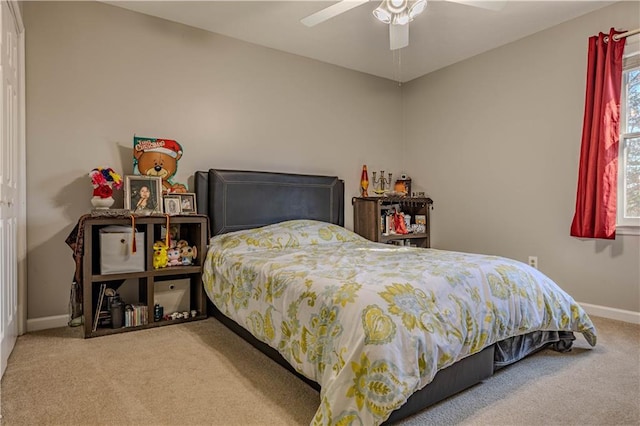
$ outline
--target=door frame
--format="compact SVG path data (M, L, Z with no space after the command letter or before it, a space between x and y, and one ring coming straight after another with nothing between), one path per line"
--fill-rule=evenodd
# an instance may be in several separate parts
M18 117L19 121L18 128L18 181L17 236L17 278L18 282L17 295L17 314L18 336L27 332L27 225L26 202L26 91L25 54L26 50L25 43L25 28L18 2L14 0L5 1L13 15L18 31L18 74L19 84Z

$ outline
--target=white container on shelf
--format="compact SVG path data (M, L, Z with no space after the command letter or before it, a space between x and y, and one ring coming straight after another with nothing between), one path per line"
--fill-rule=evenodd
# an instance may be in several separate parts
M162 306L165 314L170 314L176 312L181 312L190 311L190 281L187 277L186 279L180 279L161 281L154 283L154 304L158 304Z
M141 272L145 270L145 239L144 232L135 232L136 252L134 253L132 249L132 241L133 235L131 227L123 226L108 226L100 229L99 233L100 239L100 275L134 272Z

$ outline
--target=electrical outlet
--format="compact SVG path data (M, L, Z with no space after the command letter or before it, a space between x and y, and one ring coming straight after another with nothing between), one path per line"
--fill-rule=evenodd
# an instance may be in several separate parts
M537 256L529 256L528 258L528 262L529 266L530 266L537 269L538 267L538 260Z

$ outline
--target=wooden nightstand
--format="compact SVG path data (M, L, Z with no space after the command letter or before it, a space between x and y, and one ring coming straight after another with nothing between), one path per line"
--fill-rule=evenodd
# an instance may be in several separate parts
M354 232L372 241L385 243L402 242L407 242L418 247L427 248L431 247L430 236L430 212L433 202L430 198L420 197L399 197L390 196L386 197L354 197L352 201L354 217ZM425 223L424 232L404 234L389 234L385 232L384 217L389 209L393 209L396 206L401 212L411 216L411 224L416 224L416 216L423 216Z
M169 266L155 269L153 263L153 242L164 239L162 233L166 231L167 218L163 216L141 216L135 218L135 228L141 239L136 251L141 258L139 270L126 272L110 271L106 273L100 269L106 267L101 260L101 229L116 225L132 228L132 221L130 217L85 217L80 224L83 230L82 285L83 294L84 336L86 338L198 320L206 318L206 297L202 282L202 272L207 246L209 224L206 216L192 215L194 216L170 216L170 227L179 227L179 238L188 241L190 246L195 246L197 251L196 257L190 265ZM103 284L117 290L126 279L137 283L137 300L123 300L124 304L137 305L137 317L135 326L113 328L112 324L105 325L101 320L96 321L100 290ZM180 287L183 291L182 300L187 304L185 310L190 315L176 319L154 321L154 302L156 298L156 289L166 288L169 280L178 280L185 286ZM171 314L165 310L164 314Z

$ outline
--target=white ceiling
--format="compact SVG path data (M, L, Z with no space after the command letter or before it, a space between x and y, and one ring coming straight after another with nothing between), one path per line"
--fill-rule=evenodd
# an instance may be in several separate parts
M425 11L410 23L409 47L394 51L389 50L388 26L377 21L371 14L380 1L371 1L311 28L300 23L300 19L336 2L334 1L242 1L157 1L105 1L113 5L188 25L249 42L401 82L405 82L446 66L516 40L613 3L615 1L508 1L501 11L493 11L442 0L430 0Z

